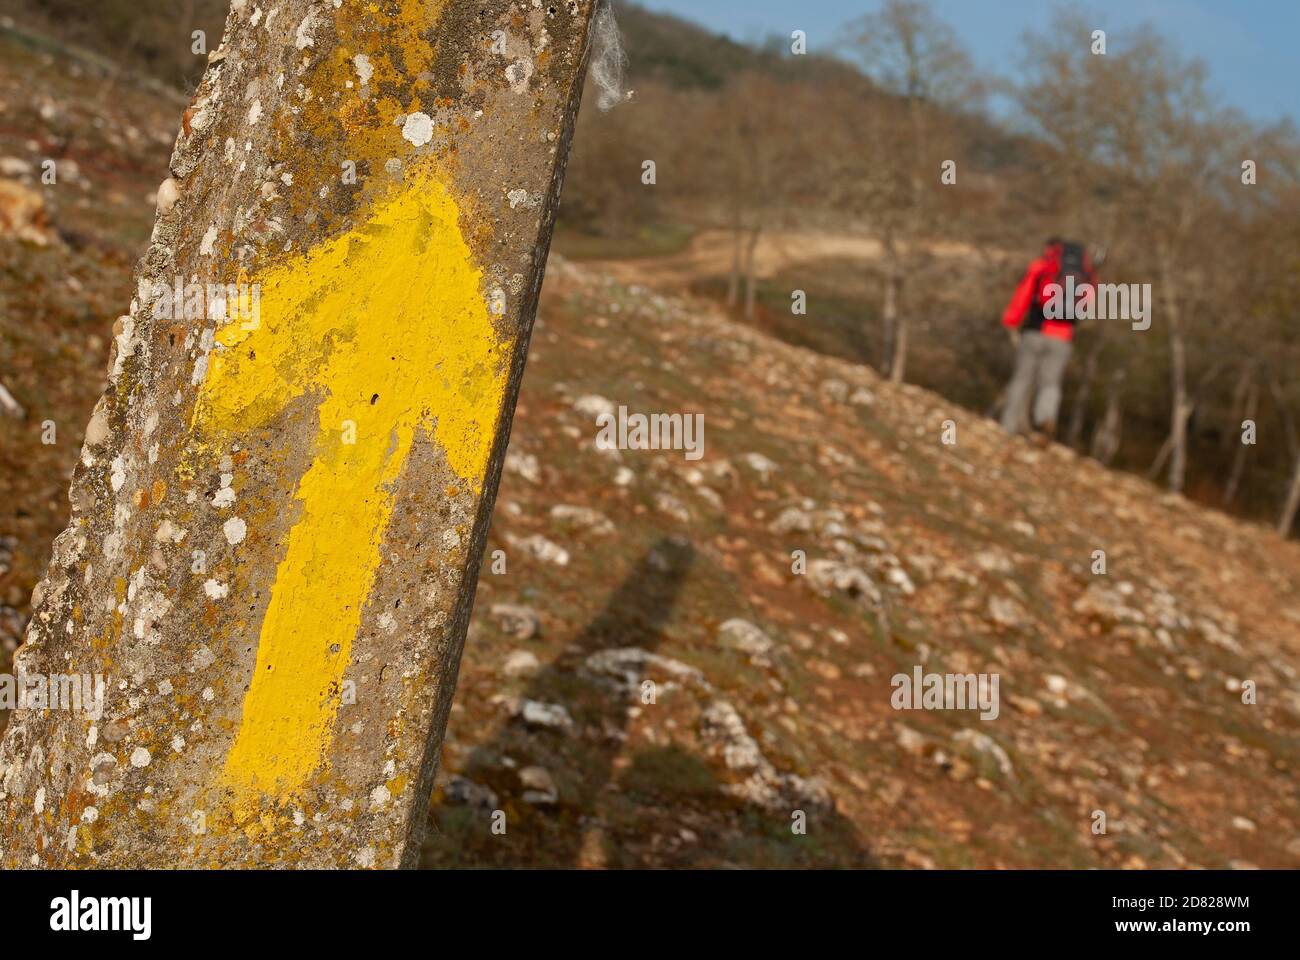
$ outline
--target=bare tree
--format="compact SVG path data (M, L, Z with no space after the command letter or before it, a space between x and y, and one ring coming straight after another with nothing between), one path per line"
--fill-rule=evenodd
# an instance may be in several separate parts
M973 65L952 28L938 18L929 4L920 0L887 0L879 11L854 20L847 28L846 48L881 88L904 101L903 125L893 124L898 136L884 143L879 171L866 191L883 247L884 277L882 312L886 343L892 345L887 363L890 379L900 383L905 377L912 318L905 304L905 283L922 239L930 228L927 182L937 185L941 159L934 150L939 135L950 127L951 117L942 111L958 109L978 95Z
M727 305L732 308L743 302L744 317L752 320L756 311L758 276L757 251L762 234L787 220L790 208L814 191L805 147L811 94L804 86L752 71L733 77L709 113L714 134L707 154L708 178L722 193L724 220L732 235L732 258L727 287Z
M1200 392L1211 378L1203 375L1196 389L1192 387L1193 347L1197 340L1194 322L1213 319L1199 288L1212 261L1213 247L1205 227L1224 211L1223 192L1228 188L1241 127L1237 119L1215 108L1205 88L1203 65L1180 58L1158 34L1141 32L1132 47L1111 61L1122 96L1115 97L1110 129L1112 161L1126 181L1125 201L1141 212L1151 251L1150 264L1169 352L1170 417L1167 486L1178 493L1185 485L1189 453L1188 428Z

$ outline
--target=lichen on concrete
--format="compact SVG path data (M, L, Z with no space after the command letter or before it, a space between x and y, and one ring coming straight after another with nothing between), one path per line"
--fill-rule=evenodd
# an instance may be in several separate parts
M70 491L73 513L33 599L34 616L16 665L29 671L101 674L107 679L102 714L19 709L0 743L0 863L6 866L397 866L411 863L421 830L526 349L582 77L592 1L379 0L374 3L234 0L223 41L183 118L130 309L114 326L109 387L94 410ZM255 316L224 297L204 290L260 290ZM186 309L171 309L163 290L180 290Z

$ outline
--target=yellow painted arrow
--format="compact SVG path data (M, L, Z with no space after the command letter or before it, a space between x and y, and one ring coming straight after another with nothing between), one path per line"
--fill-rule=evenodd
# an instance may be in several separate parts
M510 344L497 338L480 288L482 276L460 231L458 203L436 176L426 175L375 207L365 224L260 274L260 323L233 320L220 328L194 413L194 425L205 435L231 439L277 418L291 401L307 394L316 401L319 418L313 462L296 484L302 514L290 530L260 632L254 673L244 700L241 722L221 778L236 794L236 813L253 813L263 795L282 802L295 796L321 766L332 738L342 680L380 560L380 546L393 509L393 490L418 432L430 431L452 470L475 490L481 489L504 399ZM355 444L345 434L347 423L355 423Z

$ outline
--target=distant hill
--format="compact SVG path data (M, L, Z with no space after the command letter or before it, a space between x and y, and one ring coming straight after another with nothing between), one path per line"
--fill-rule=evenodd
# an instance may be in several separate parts
M674 15L653 12L632 4L617 3L615 10L628 58L628 74L633 83L653 79L681 88L717 89L731 76L744 71L766 72L786 79L851 84L869 92L871 84L863 74L845 62L828 56L811 54L795 58L789 54L788 38L774 37L760 47L739 43Z
M0 16L9 16L26 30L38 31L96 52L133 71L139 71L178 88L193 89L206 66L206 55L193 53L195 29L204 31L204 50L214 49L220 41L230 0L169 0L165 3L129 0L0 0Z

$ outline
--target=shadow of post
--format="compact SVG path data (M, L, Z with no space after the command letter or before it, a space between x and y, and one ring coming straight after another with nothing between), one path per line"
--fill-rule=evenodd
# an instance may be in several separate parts
M613 593L604 608L556 658L531 678L523 699L564 707L573 721L573 731L531 728L518 718L503 722L491 740L470 752L462 772L465 777L492 790L505 817L505 834L492 832L494 811L484 806L436 805L423 860L430 867L523 867L572 868L591 862L592 847L610 846L601 826L602 793L623 788L614 778L615 760L624 749L630 710L640 701L619 697L578 670L591 655L603 650L635 647L652 654L657 650L696 555L686 539L662 538L651 547ZM781 822L771 813L725 795L702 758L684 755L700 788L692 806L707 810L717 829L707 830L708 859L740 865L793 866L809 865L872 866L851 824L832 811L809 813L810 828L818 832L816 863L800 863L795 848L808 838L780 837ZM529 790L541 792L535 771L525 783L520 774L527 768L542 768L554 781L559 793L553 804L524 799ZM645 793L647 764L653 771L660 749L641 752L628 771L640 772L638 792ZM614 867L646 865L609 850ZM674 817L674 798L660 796L667 819ZM764 852L745 854L752 842L764 844Z

